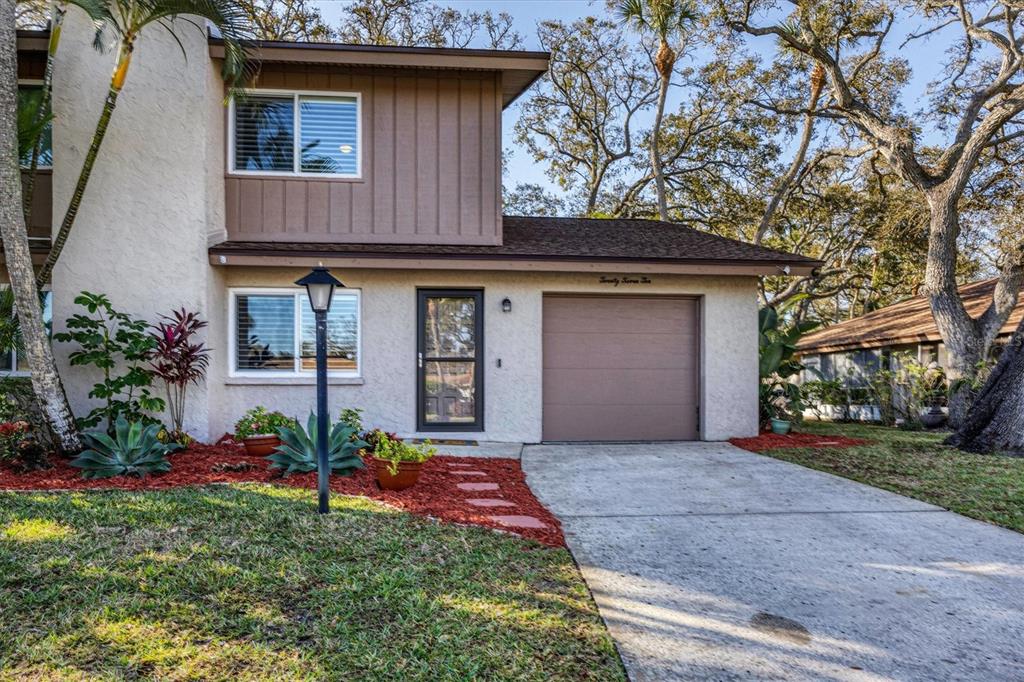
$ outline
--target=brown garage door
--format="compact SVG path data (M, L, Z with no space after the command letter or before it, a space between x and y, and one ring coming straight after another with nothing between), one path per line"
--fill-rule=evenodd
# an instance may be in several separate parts
M552 441L607 440L691 440L698 439L699 312L696 298L605 296L548 296L544 298L543 331L543 438Z

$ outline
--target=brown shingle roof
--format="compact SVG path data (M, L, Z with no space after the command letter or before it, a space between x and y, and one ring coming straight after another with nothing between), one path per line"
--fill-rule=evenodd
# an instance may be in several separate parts
M803 352L831 352L861 348L874 348L895 345L925 342L937 342L941 339L926 297L922 295L886 307L847 321L827 327L806 336L798 344L798 349ZM979 317L991 303L996 279L989 279L961 286L959 290L968 313L973 317ZM1013 333L1024 314L1024 297L1022 297L1001 330L1000 335Z
M716 264L772 264L782 266L816 267L821 263L813 259L718 236L673 223L650 220L525 217L505 216L503 220L503 245L371 244L266 242L225 241L210 248L210 254L272 255L277 254L369 257L434 257L598 261L623 261Z

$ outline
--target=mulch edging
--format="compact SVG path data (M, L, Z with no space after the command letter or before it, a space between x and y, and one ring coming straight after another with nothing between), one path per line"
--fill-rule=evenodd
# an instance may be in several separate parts
M756 437L750 438L736 438L728 440L731 444L746 450L758 453L773 450L792 448L843 448L859 446L869 444L870 440L837 436L822 436L817 434L792 432L785 435L776 434L771 432L764 432Z
M403 491L384 491L379 489L369 469L360 469L351 477L331 476L331 491L345 495L364 496L412 513L456 523L481 526L512 533L555 547L565 547L560 523L534 496L527 485L519 462L515 459L464 457L440 455L425 462L418 484ZM171 471L143 478L122 477L88 480L82 478L81 470L70 466L64 458L53 458L53 468L22 473L0 468L0 491L80 490L155 490L187 486L249 482L272 483L311 489L316 487L316 472L281 477L279 470L270 470L264 457L250 457L241 446L230 444L212 445L196 444L183 451L170 455ZM482 494L459 490L455 485L471 481L499 483L500 490L486 493L487 497L501 498L515 504L509 511L474 507L465 500L477 498ZM529 515L541 521L546 528L510 528L489 517L501 514ZM469 478L452 472L466 467L457 465L467 465L487 475Z

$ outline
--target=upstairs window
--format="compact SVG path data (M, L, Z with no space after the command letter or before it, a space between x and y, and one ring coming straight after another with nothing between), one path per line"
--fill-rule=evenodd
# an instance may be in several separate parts
M359 97L355 95L330 95L260 92L247 94L232 103L230 114L231 126L231 172L239 174L302 176L360 177L360 134Z
M300 376L315 373L315 318L304 289L258 290L240 289L231 291L233 351L232 372L239 376ZM335 291L327 321L327 367L330 374L342 376L359 376L359 291L350 289Z
M26 82L18 82L18 97L17 108L19 123L18 128L28 130L36 119L42 98L42 83ZM52 167L52 121L48 121L43 125L40 135L41 141L40 154L37 161L37 168L47 169ZM24 168L30 168L33 150L30 144L22 148L19 140L19 163Z

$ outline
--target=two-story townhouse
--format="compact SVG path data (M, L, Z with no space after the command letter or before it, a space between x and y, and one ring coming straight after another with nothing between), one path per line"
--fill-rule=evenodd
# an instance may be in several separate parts
M143 35L72 237L51 278L54 329L73 312L73 297L81 290L107 293L120 308L145 319L183 305L206 316L213 357L206 383L192 391L186 427L203 439L229 432L241 412L257 404L303 417L314 405L312 318L304 293L293 283L319 263L344 282L329 315L329 395L333 414L345 407L363 408L366 422L406 436L524 442L547 440L716 440L757 433L757 277L811 271L816 261L657 221L502 216L501 192L502 111L547 70L547 53L289 43L255 43L260 69L246 96L227 101L218 70L224 47L216 38L183 27L176 38L158 29ZM101 105L112 58L93 51L88 22L70 17L55 70L52 175L40 184L31 227L44 254L51 223L67 203ZM68 348L56 348L74 409L85 410L92 376L66 363ZM27 88L39 71L45 36L22 33L20 56Z

